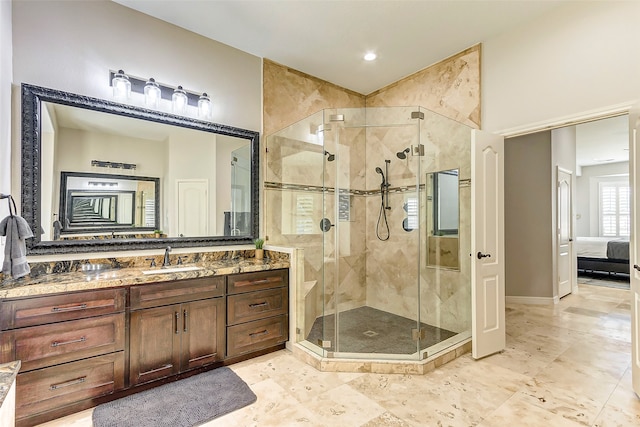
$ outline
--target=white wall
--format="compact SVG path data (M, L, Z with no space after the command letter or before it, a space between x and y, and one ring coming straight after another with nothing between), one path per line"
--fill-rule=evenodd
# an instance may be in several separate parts
M604 181L628 181L629 177L629 162L619 162L606 164L582 167L582 175L576 179L576 236L599 236L598 211L598 183Z
M12 3L9 1L0 1L0 193L6 194L11 192L11 119L11 93L12 71ZM0 219L5 217L8 213L7 202L3 200L0 204ZM5 237L0 237L0 265L4 258L4 245Z
M640 38L640 2L634 1L621 2L607 1L589 2L571 2L532 22L509 32L483 42L482 75L482 129L494 132L552 122L559 119L584 115L595 110L599 111L621 104L630 105L640 98L640 56L637 51Z

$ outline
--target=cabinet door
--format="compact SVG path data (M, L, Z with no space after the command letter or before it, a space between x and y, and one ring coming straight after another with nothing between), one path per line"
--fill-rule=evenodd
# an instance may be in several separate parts
M225 298L215 298L181 304L182 361L181 370L187 370L215 362L224 358L225 338Z
M130 385L135 385L178 373L180 369L180 341L182 333L181 306L177 305L141 310L132 312L130 318Z

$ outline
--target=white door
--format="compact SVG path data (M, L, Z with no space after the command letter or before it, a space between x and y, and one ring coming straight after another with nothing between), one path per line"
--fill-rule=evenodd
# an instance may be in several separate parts
M638 232L640 225L640 170L640 154L638 144L638 139L640 139L640 107L632 111L629 116L630 124L630 182L632 194L632 221L630 241L630 264L632 264L631 273L631 314L632 334L631 338L632 350L632 385L636 394L640 395L640 304L640 239L638 239Z
M556 208L557 216L557 252L558 296L561 298L571 293L572 289L573 267L573 250L572 227L572 172L557 167L557 204Z
M472 255L472 356L478 359L505 349L506 334L505 321L504 244L504 141L503 137L474 130L472 138Z
M208 222L209 217L208 212L209 203L208 192L208 180L177 180L177 209L178 237L194 237L215 235L215 232L211 233L208 232Z

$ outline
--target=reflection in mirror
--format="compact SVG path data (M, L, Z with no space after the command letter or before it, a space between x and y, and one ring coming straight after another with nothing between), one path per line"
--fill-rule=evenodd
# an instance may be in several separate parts
M459 226L459 169L452 169L427 174L427 206L426 210L427 218L427 265L453 269L459 269L459 238L458 234Z
M114 231L151 235L155 229L159 229L159 178L104 174L61 172L61 195L59 208L53 210L59 212L59 223L53 222L53 240L76 238L79 232L88 235Z
M22 214L34 230L40 229L41 234L27 242L29 253L51 253L153 248L166 246L181 247L251 243L258 233L258 133L160 112L23 84L22 89L23 121L23 171ZM55 179L63 174L87 180L83 182ZM153 230L162 230L161 238L153 238Z

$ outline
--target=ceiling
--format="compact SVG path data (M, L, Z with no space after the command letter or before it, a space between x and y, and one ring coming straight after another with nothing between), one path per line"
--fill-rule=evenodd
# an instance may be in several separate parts
M118 3L259 57L263 57L365 95L373 92L474 45L518 27L570 2L565 0L512 0L500 1L478 0L191 0L112 0ZM577 164L583 166L628 160L628 133L627 116L577 125ZM362 58L369 50L379 55L375 61L367 62Z
M174 0L113 0L118 3L254 55L268 59L365 95L375 91L459 52L523 24L569 2L554 0L489 1L485 0L458 1L446 0L346 0L204 0L196 1ZM367 51L374 51L379 56L375 61L367 62L362 58Z

